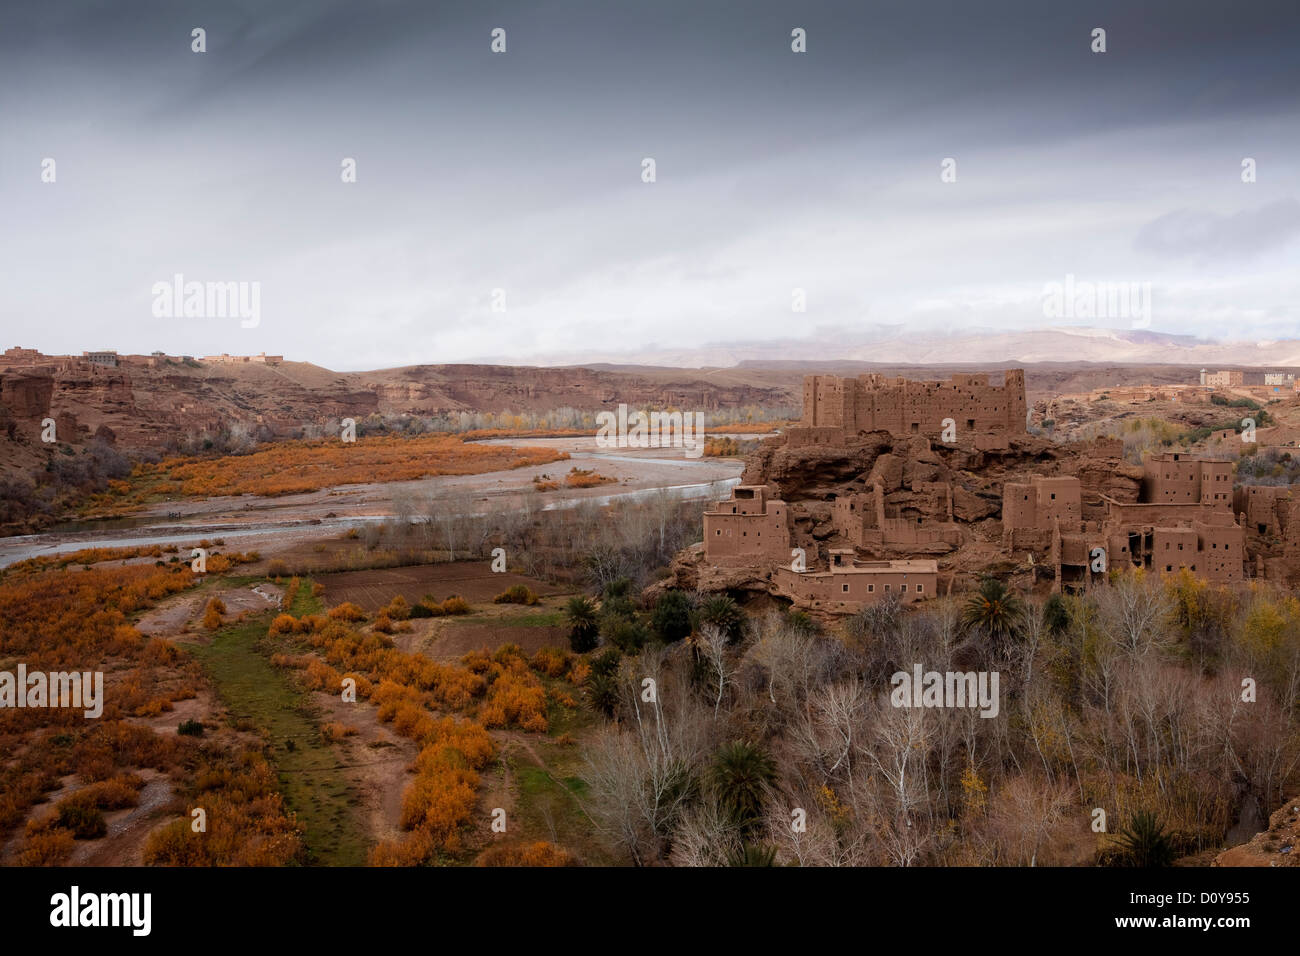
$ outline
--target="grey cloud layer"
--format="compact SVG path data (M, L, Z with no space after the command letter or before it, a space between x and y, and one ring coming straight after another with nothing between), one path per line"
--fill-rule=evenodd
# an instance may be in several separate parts
M13 4L0 11L0 200L10 221L0 238L8 280L0 315L25 343L59 351L105 346L130 350L287 352L339 367L498 357L529 361L546 352L735 340L741 322L758 338L789 335L791 287L808 289L807 327L913 321L940 327L1042 325L1041 287L1069 272L1098 281L1152 281L1154 329L1214 336L1273 336L1300 327L1295 310L1299 6L1292 3L939 3L589 3ZM264 319L260 327L152 318L149 287L179 271L195 279L261 281ZM509 53L488 53L488 30L507 28ZM1088 52L1091 27L1108 29L1108 54ZM58 159L58 185L39 183L39 160ZM789 52L790 27L808 29L808 54ZM1241 157L1259 160L1259 183L1240 184ZM338 182L342 157L357 157L359 183ZM189 29L208 29L208 54L189 52ZM958 183L939 183L939 159L958 159ZM639 182L641 157L658 160L659 182ZM507 291L505 315L487 309L495 287Z

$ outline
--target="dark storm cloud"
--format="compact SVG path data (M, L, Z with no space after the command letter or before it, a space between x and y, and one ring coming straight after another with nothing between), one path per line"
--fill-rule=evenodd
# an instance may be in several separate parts
M88 340L145 350L303 352L334 365L504 355L654 341L735 339L738 323L758 337L787 333L791 286L804 287L823 324L874 321L1041 323L1036 290L1067 273L1168 284L1180 330L1212 334L1223 324L1223 298L1199 321L1197 284L1215 265L1181 273L1171 252L1259 249L1265 302L1293 300L1284 265L1286 203L1295 201L1300 4L1167 1L1150 3L790 2L305 2L166 2L23 2L0 5L0 198L10 223L0 247L13 276L0 316L47 330L49 349L80 350ZM148 313L148 286L180 270L195 277L262 281L268 320L253 334L197 323L160 324ZM1254 229L1261 245L1220 244L1195 237ZM1246 188L1235 177L1243 156L1260 160L1260 182ZM58 186L39 184L37 166L46 155L59 160ZM494 287L511 293L505 316L482 314ZM939 184L939 159L957 157L959 184ZM655 157L660 179L651 187L638 180L641 157ZM488 32L507 28L509 54L491 55ZM357 158L359 183L339 184L341 158ZM808 54L790 53L790 29L807 29ZM207 29L208 53L189 52L192 27ZM1108 53L1090 53L1089 33L1106 28ZM1261 327L1294 317L1250 310ZM1197 210L1190 220L1161 222L1171 209Z

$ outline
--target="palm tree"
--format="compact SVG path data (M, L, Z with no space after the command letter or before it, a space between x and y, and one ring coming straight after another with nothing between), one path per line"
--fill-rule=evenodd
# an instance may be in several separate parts
M595 604L590 598L583 596L575 596L569 600L566 610L566 615L570 630L569 639L573 652L582 653L596 648L599 630Z
M751 829L759 822L769 789L776 778L776 766L769 754L759 745L739 741L723 746L718 752L710 772L710 781L720 807L743 833Z
M1132 818L1128 825L1119 831L1117 844L1124 854L1129 865L1144 868L1169 866L1177 855L1172 842L1165 830L1163 822L1151 811L1138 811Z
M775 866L776 847L755 844L745 843L728 854L728 860L727 865L733 867L771 867Z
M725 595L717 595L708 598L701 602L697 614L697 626L711 624L726 634L729 642L734 642L743 635L746 621L743 611L733 599Z
M963 624L972 628L981 628L996 640L1006 639L1018 629L1023 612L1023 603L1004 583L994 578L984 577L977 590L966 602L962 615Z

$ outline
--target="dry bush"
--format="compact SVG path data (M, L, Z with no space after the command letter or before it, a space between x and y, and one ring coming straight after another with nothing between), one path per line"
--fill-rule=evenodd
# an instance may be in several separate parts
M55 828L27 835L25 843L17 858L18 865L26 867L41 866L49 867L65 865L75 849L75 839L71 830Z
M579 865L577 859L566 850L546 841L504 845L492 847L482 853L474 865L484 867L567 867Z
M357 622L365 620L365 613L360 607L351 602L344 602L328 610L328 617L332 620L337 620L349 622Z
M469 475L541 464L569 457L546 448L472 444L447 435L424 435L416 437L362 437L352 446L333 441L284 442L262 447L250 454L211 458L168 458L159 463L140 465L131 480L131 497L165 493L193 498L246 494L273 496L303 493L341 484L404 481L439 475Z
M573 654L560 648L549 646L544 646L535 653L531 661L531 667L541 673L552 678L560 678L569 670L574 658Z
M385 608L387 614L390 619L398 621L403 621L408 619L410 615L410 608L408 603L401 594L396 594Z
M453 595L445 599L439 606L443 615L463 615L471 612L471 607L465 600L458 596Z
M356 735L358 731L355 727L332 720L321 725L321 734L324 740L329 743L336 743L348 737Z
M209 630L215 630L220 628L223 623L223 616L226 612L226 608L223 602L218 598L212 598L207 605L203 619L203 626Z
M275 772L259 753L247 751L237 754L204 752L206 757L194 774L197 793L183 817L150 834L143 852L146 866L279 866L302 860L303 848L300 830L287 809L278 788ZM193 833L189 810L199 806L206 811L207 832Z
M493 598L493 602L498 604L507 603L517 604L530 606L538 604L540 599L530 588L522 584L514 584Z

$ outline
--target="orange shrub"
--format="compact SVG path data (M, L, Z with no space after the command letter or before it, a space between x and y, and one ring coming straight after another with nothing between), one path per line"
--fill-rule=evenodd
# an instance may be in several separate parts
M60 866L65 864L75 849L75 839L71 829L55 828L37 832L32 832L27 835L25 845L18 855L17 862L19 866L29 867L38 866Z
M339 672L329 665L313 658L307 665L303 683L311 689L335 693L340 692L342 676Z
M532 606L539 603L539 597L529 588L522 584L514 584L505 591L497 595L493 599L494 603L512 603Z
M417 758L416 767L418 772L430 772L440 765L441 760L448 759L448 751L455 751L470 768L477 770L484 768L495 755L495 746L491 736L479 723L447 717L434 722L430 733L425 739L426 745Z
M560 678L569 668L572 654L562 649L550 646L544 646L537 651L532 658L531 665L534 669L552 678Z
M437 475L470 475L547 463L568 458L567 454L544 448L471 444L449 435L424 435L413 437L363 437L348 445L334 440L281 442L261 447L251 454L202 459L173 457L156 464L140 465L131 480L132 494L141 499L151 494L166 493L192 497L249 494L274 496L314 491L329 485L412 480Z
M195 774L199 792L183 817L150 834L144 849L144 864L155 866L280 866L300 860L303 850L300 830L289 813L278 790L275 772L259 753L247 750L238 755L212 754ZM189 810L201 806L206 812L207 832L193 833Z
M474 865L482 867L567 867L579 865L575 857L567 851L551 843L543 841L495 846L483 852Z
M323 738L330 743L335 743L347 737L356 735L358 732L356 728L336 721L334 722L327 722L321 725L321 733Z
M351 602L344 602L328 610L328 617L333 620L340 620L350 622L356 622L365 620L365 613L360 607Z
M589 663L580 657L574 657L570 669L566 678L569 682L580 687L587 680L591 673L591 667Z
M423 830L417 830L407 835L405 839L396 841L388 840L382 841L373 848L369 855L369 865L379 867L414 867L426 862L436 849L432 836Z
M575 465L565 477L564 482L568 488L586 488L599 486L605 484L618 482L616 478L602 475L593 470L578 469Z
M476 801L477 773L467 769L441 768L438 773L421 775L407 788L402 801L401 825L403 829L424 829L447 849L452 849L456 829L470 819Z
M444 615L461 615L471 613L471 606L463 599L458 596L448 596L441 604L440 609Z
M549 728L546 713L546 693L536 676L524 668L517 666L505 667L490 684L486 698L479 711L479 718L485 727L505 727L513 725L529 731L544 732Z
M215 630L221 627L223 620L223 615L226 609L224 604L219 598L214 598L208 603L203 620L203 626L209 630Z

